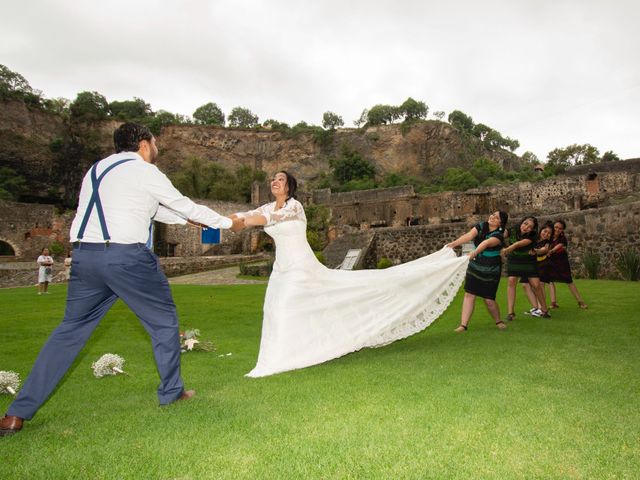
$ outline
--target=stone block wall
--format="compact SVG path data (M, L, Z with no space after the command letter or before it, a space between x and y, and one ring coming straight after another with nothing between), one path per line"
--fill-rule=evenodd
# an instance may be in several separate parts
M569 243L568 249L573 273L576 277L584 276L582 258L585 252L592 251L600 256L601 264L600 278L620 278L615 266L618 253L627 248L635 248L640 254L640 201L626 204L570 212L553 216L538 216L539 223L561 219L567 223L566 235ZM365 268L375 268L376 263L383 257L389 258L394 264L405 263L438 250L470 229L476 222L485 217L473 216L462 222L433 225L422 225L410 227L375 229L375 261L369 263ZM517 216L510 223L513 229L520 220Z

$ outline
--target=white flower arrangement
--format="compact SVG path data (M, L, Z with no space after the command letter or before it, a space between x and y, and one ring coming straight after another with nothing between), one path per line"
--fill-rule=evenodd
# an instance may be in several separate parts
M8 394L15 395L20 385L20 381L19 374L13 371L0 371L0 394Z
M108 353L105 354L92 364L91 368L93 369L94 375L96 378L100 378L106 375L124 374L123 367L125 361L120 355Z
M180 333L180 340L181 352L184 353L190 351L199 351L212 352L216 350L215 346L212 341L200 340L197 338L201 335L199 329L189 329Z

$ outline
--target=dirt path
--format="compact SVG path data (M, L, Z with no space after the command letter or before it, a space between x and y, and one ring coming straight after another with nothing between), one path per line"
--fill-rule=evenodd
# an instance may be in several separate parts
M177 285L220 285L243 284L265 284L267 281L240 279L236 278L239 273L239 267L236 266L192 274L174 277L169 278L169 283Z

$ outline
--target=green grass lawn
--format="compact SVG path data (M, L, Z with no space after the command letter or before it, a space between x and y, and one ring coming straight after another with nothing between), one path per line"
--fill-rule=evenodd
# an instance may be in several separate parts
M583 280L576 282L590 309L579 311L565 286L558 286L560 309L553 311L553 320L531 318L521 314L527 307L522 290L518 290L517 318L505 332L495 328L482 304L478 306L467 333L453 334L460 316L461 294L441 319L422 333L380 349L365 350L319 366L260 379L243 377L256 363L265 285L172 287L183 327L199 328L204 339L214 339L218 352L183 354L182 370L187 386L199 392L192 401L159 408L155 392L158 381L147 336L133 314L120 302L111 310L53 396L20 434L0 439L0 479L54 479L361 478L365 479L426 478L640 478L640 284L628 282ZM24 381L42 344L63 316L65 287L54 285L49 296L37 296L32 288L0 290L0 370L17 370ZM129 375L95 379L89 366L106 351L123 355ZM498 296L502 308L506 302L505 281ZM6 410L11 398L1 396L0 412Z

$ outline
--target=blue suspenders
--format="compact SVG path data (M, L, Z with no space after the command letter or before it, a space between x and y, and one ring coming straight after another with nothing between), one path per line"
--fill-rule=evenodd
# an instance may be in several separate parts
M106 168L104 172L98 177L96 173L98 162L91 168L92 194L83 218L77 237L80 241L82 239L94 206L95 205L103 235L104 240L108 244L111 237L110 236L107 227L101 201L98 190L101 182L107 173L120 164L135 160L133 159L124 159L116 162Z

